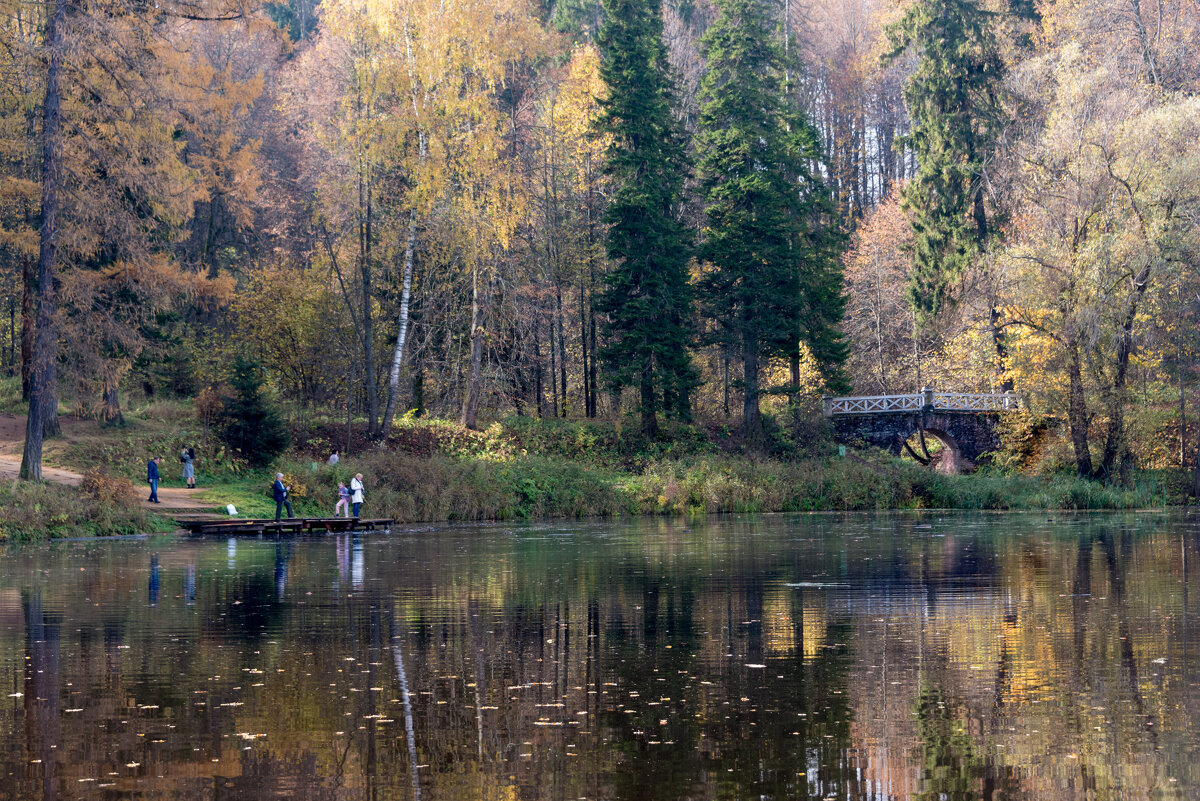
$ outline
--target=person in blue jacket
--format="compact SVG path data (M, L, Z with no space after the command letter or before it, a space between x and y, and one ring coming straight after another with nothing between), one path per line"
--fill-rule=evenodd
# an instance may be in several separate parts
M155 456L147 463L147 479L150 486L150 495L147 502L156 503L160 503L157 495L157 491L160 475L158 465L160 458Z
M275 521L279 522L281 518L281 512L286 507L288 518L294 517L293 509L288 498L288 488L283 483L283 473L277 473L275 481L273 485L273 496L276 503L276 508Z

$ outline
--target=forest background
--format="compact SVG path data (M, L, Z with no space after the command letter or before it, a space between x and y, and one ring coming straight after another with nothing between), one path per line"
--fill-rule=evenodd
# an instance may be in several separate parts
M431 427L418 440L448 454L483 427L517 449L535 439L521 417L597 422L550 429L552 437L613 441L613 459L640 472L662 455L731 451L796 458L828 456L817 400L830 391L879 394L938 389L1017 392L1025 410L1006 421L1000 468L1126 483L1134 472L1196 466L1195 353L1200 344L1196 213L1200 212L1199 4L1193 0L1022 0L666 1L662 5L581 0L290 0L261 6L229 0L176 0L149 8L132 0L0 2L0 313L0 365L7 409L22 410L41 382L41 433L54 437L59 411L119 428L131 409L182 427L178 442L202 439L207 460L237 472L247 460L209 436L235 409L238 384L283 409L300 454L411 440L419 418L452 418L465 429ZM620 170L627 148L611 65L618 42L606 10L648 9L664 51L655 65L678 151L664 174L680 185L665 202L685 260L679 307L656 322L678 329L682 361L667 370L633 364L618 289L638 248L619 245L613 209L638 181ZM719 21L766 12L772 46L756 84L791 138L783 174L804 203L787 209L790 308L750 305L721 238L722 134L732 63ZM646 408L675 421L660 433ZM144 454L122 453L128 475ZM43 272L51 233L52 281Z

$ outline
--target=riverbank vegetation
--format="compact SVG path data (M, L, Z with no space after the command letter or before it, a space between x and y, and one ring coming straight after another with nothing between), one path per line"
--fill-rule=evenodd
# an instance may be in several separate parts
M91 421L66 420L67 438L49 443L48 458L56 465L105 477L106 487L142 487L147 455L163 455L164 487L183 487L177 455L183 447L195 447L199 489L191 497L218 510L232 503L242 516L269 517L275 513L269 487L276 470L284 472L298 516L331 516L339 482L363 472L367 489L363 516L392 518L402 522L473 522L607 516L926 509L1012 510L1035 509L1126 509L1187 503L1188 476L1181 470L1137 470L1122 487L1078 478L1042 453L1036 461L1023 454L1024 440L995 456L996 465L969 475L947 475L879 451L850 449L842 456L817 417L783 431L770 417L771 453L749 451L736 430L718 426L667 424L656 439L644 438L632 417L625 426L603 421L569 421L511 417L475 431L450 420L399 418L386 444L371 443L362 420L352 427L351 450L342 449L339 465L328 466L327 457L345 428L329 422L294 423L292 447L268 467L253 466L210 433L207 438L192 403L159 401L129 410L125 426L116 430ZM74 517L93 533L119 533L148 519L126 517L129 495L113 491L116 525L88 527L96 511L78 505ZM66 524L40 534L66 534ZM31 524L21 526L21 537L37 528ZM1066 453L1061 444L1042 451Z
M141 490L135 490L130 481L96 471L85 476L81 488L51 483L15 482L0 482L0 541L25 542L59 538L141 534L170 531L174 528L170 520L151 515L142 503Z
M8 4L0 58L0 282L1 409L29 412L21 470L36 480L42 459L137 480L148 455L162 455L169 475L180 447L198 447L202 486L221 486L248 513L261 512L258 472L280 465L322 495L338 474L310 464L341 448L372 474L374 511L407 520L665 512L953 506L972 508L1103 507L1185 501L1184 471L1197 468L1196 364L1200 249L1200 61L1195 3L1165 0L1157 6L940 0L837 4L756 0L526 2L522 0L320 0L163 2L154 16L126 0L84 4ZM1003 444L967 479L853 449L839 456L817 411L823 394L909 394L927 386L958 392L1014 392L1023 411L1004 420ZM61 429L77 420L96 421L82 436Z

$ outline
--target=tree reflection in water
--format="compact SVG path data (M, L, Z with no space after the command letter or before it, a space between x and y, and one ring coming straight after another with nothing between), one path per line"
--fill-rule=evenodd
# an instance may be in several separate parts
M727 519L480 529L391 537L334 536L310 540L158 543L80 543L11 552L0 573L1 666L12 675L11 703L0 714L0 799L96 797L363 799L581 798L598 799L926 799L1192 797L1200 794L1194 723L1200 711L1189 566L1199 545L1188 517L1178 516L937 516Z

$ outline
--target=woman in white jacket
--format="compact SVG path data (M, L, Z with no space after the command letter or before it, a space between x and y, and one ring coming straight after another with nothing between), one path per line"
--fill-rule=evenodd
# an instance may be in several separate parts
M363 476L359 472L352 480L350 484L352 512L352 517L358 518L361 506L364 499L364 493Z

